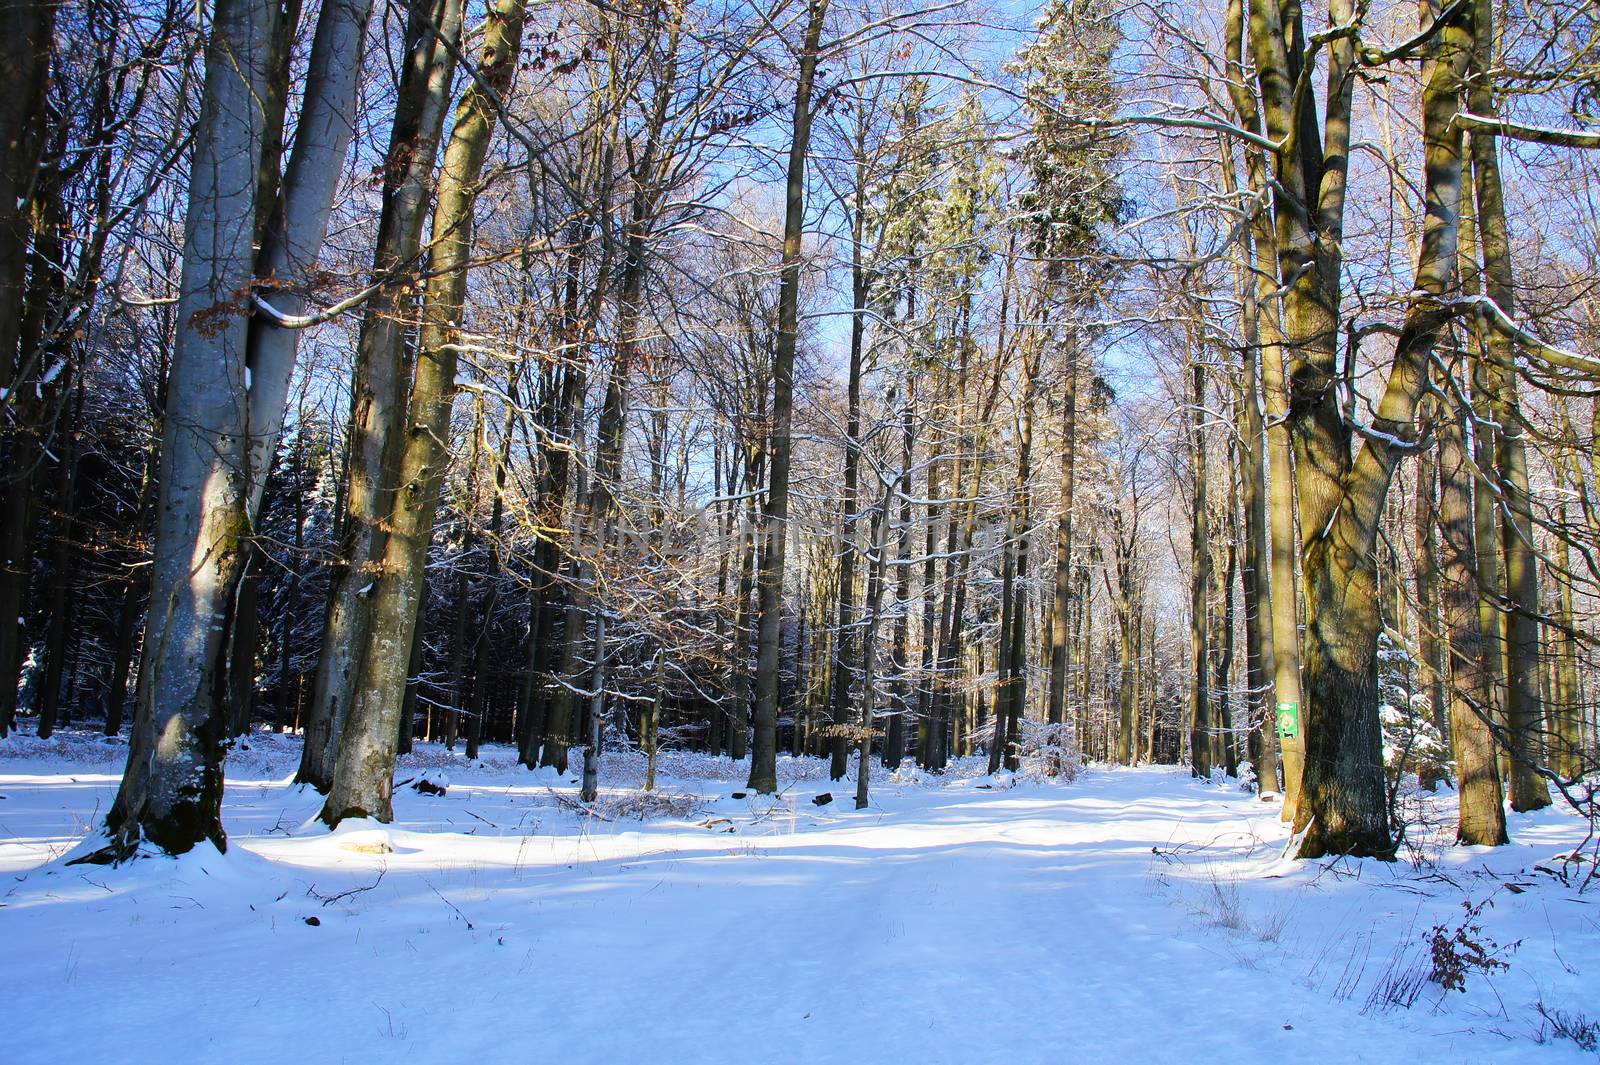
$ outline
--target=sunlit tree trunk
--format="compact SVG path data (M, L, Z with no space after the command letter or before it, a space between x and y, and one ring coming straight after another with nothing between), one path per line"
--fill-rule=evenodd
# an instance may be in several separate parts
M373 280L385 282L364 306L351 385L348 455L343 484L339 564L333 572L311 697L304 715L302 756L296 779L325 792L331 787L343 729L359 679L374 603L372 596L388 535L384 523L393 505L412 368L405 325L414 304L409 276L421 251L421 237L455 65L455 46L461 30L461 0L412 0L406 31L408 45L384 167L384 189L373 266Z
M915 710L911 690L909 649L912 565L911 558L913 528L911 499L913 458L915 454L916 432L915 413L916 373L906 373L905 404L901 414L902 432L901 470L896 485L898 500L898 530L895 563L896 582L892 661L894 674L892 683L893 713L887 729L883 756L885 766L891 770L898 769L904 757L908 720Z
M176 855L207 839L222 849L222 709L218 704L225 661L225 621L250 535L246 357L248 318L235 307L236 295L249 287L254 267L258 171L264 126L260 102L271 44L272 7L261 0L220 0L213 14L200 116L194 137L176 339L167 387L149 613L136 716L123 780L105 826L111 843L95 857L117 861L131 856L142 839Z
M1209 670L1210 642L1208 596L1212 581L1213 562L1211 549L1208 507L1208 460L1205 436L1205 404L1206 394L1204 365L1198 354L1191 356L1191 381L1189 443L1191 466L1190 502L1191 518L1190 658L1191 674L1189 709L1190 768L1196 777L1207 779L1216 760L1213 744L1215 724L1213 720Z
M1451 650L1451 735L1459 779L1458 843L1473 845L1496 845L1507 842L1502 794L1490 724L1492 686L1485 660L1492 650L1481 638L1480 594L1474 574L1472 478L1460 416L1440 418L1440 470L1441 494L1439 510L1443 612Z
M1505 710L1510 742L1509 799L1513 810L1528 811L1550 805L1549 791L1536 766L1543 759L1537 733L1542 715L1537 678L1540 666L1538 569L1531 512L1526 438L1514 370L1515 344L1497 329L1486 338L1489 359L1483 374L1497 431L1491 466L1498 473L1504 501L1495 514L1496 538L1504 557ZM1515 292L1510 243L1495 136L1476 130L1470 134L1478 235L1487 295L1509 317L1515 317ZM1476 115L1494 117L1496 107L1490 73L1494 63L1495 9L1491 0L1473 0L1474 44L1468 91L1469 109ZM1480 564L1487 551L1480 546Z
M777 789L776 768L777 723L782 645L781 628L792 448L793 378L798 335L801 261L805 206L805 168L812 122L812 91L820 52L821 34L829 0L808 0L808 16L800 53L791 142L786 177L786 206L778 310L778 333L773 360L773 395L768 490L764 508L763 543L758 581L759 619L753 747L748 787L764 794Z
M320 817L331 826L350 816L392 820L392 790L398 723L421 596L425 587L425 560L443 481L459 357L458 348L476 201L483 167L497 115L496 101L504 96L515 74L526 10L524 0L498 0L489 10L478 75L459 101L441 172L433 227L432 278L426 298L407 428L382 562L360 678L348 718L332 786Z
M840 539L837 629L830 701L830 722L840 729L847 724L850 690L858 658L852 653L856 642L854 637L856 538L861 422L861 381L868 295L868 282L862 259L864 226L867 208L868 180L864 139L867 131L864 122L858 129L856 176L851 222L851 278L852 304ZM830 777L837 781L846 775L847 740L842 731L830 740Z
M1457 16L1439 31L1424 71L1422 98L1423 115L1425 223L1412 294L1387 384L1373 419L1374 434L1366 438L1344 481L1342 496L1325 526L1306 523L1322 510L1301 503L1302 533L1308 538L1304 569L1307 593L1306 654L1306 757L1302 801L1295 825L1304 832L1299 855L1310 858L1331 853L1392 858L1376 690L1376 650L1381 623L1373 553L1386 493L1400 456L1392 442L1414 434L1413 421L1435 345L1451 313L1445 302L1455 289L1462 185L1462 135L1455 122L1470 35ZM1336 438L1317 436L1298 467L1327 461Z
M1050 634L1050 675L1047 714L1051 724L1061 724L1065 719L1069 682L1072 635L1070 631L1073 583L1073 507L1076 483L1077 433L1077 396L1079 375L1076 345L1069 340L1070 347L1066 354L1065 380L1062 397L1060 480L1055 545L1055 559Z

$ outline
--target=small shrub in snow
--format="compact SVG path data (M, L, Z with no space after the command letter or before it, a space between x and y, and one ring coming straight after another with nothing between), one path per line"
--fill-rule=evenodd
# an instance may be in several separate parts
M1434 722L1434 709L1427 694L1416 689L1416 665L1406 651L1398 646L1385 634L1379 638L1378 669L1385 766L1392 780L1398 780L1407 774L1414 774L1423 789L1432 791L1439 783L1453 780L1451 753Z
M931 779L930 775L912 762L907 760L890 773L889 779L891 783L900 786L909 786L925 784Z
M1243 930L1247 925L1245 909L1237 879L1231 877L1224 879L1213 873L1210 879L1206 896L1202 904L1202 911L1208 915L1214 925L1234 930Z
M1502 946L1486 935L1478 920L1484 909L1492 905L1492 900L1487 898L1475 904L1463 900L1465 915L1457 926L1451 929L1446 922L1435 925L1427 935L1431 956L1431 966L1428 979L1445 989L1465 992L1467 975L1475 972L1487 975L1510 968L1503 956L1516 950L1521 941Z
M1275 943L1280 941L1284 932L1288 926L1290 911L1289 907L1281 907L1270 911L1256 923L1255 931L1258 939L1265 943Z
M1563 1010L1547 1007L1542 1000L1534 1004L1543 1021L1535 1037L1539 1043L1548 1043L1558 1038L1570 1040L1583 1050L1591 1052L1600 1051L1600 1021L1592 1020L1581 1013L1569 1013Z
M1258 783L1255 768L1252 762L1247 760L1239 762L1237 783L1239 790L1252 794L1258 792Z
M686 819L698 813L704 805L703 801L695 795L657 790L630 792L606 804L606 812L615 819L628 818L643 820L655 818Z
M1050 778L1069 781L1075 778L1082 763L1082 756L1077 746L1074 730L1067 723L1054 723L1023 720L1020 753L1021 766L1018 776L1026 780Z

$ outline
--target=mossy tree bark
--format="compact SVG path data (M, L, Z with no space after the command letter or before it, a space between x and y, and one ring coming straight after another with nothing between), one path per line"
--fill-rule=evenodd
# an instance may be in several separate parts
M374 582L372 616L362 653L363 664L353 698L330 791L320 817L331 826L350 816L392 820L392 789L398 732L420 600L425 586L425 562L448 459L451 414L457 386L458 351L475 207L498 104L511 85L517 66L526 11L525 0L498 0L489 7L477 77L467 88L458 104L440 173L433 225L432 280L424 303L417 365L399 466L399 488L394 492L379 574Z
M1451 653L1450 709L1452 745L1458 772L1459 809L1457 842L1468 845L1497 845L1507 842L1502 792L1491 725L1493 683L1486 659L1497 651L1482 639L1480 610L1481 592L1477 584L1474 539L1473 471L1468 457L1461 415L1440 419L1440 495L1439 518L1443 612Z
M1438 338L1453 313L1446 303L1456 287L1462 184L1462 133L1455 123L1472 33L1460 13L1453 15L1430 43L1422 87L1425 219L1411 299L1397 344L1392 368L1371 429L1346 474L1332 514L1321 527L1307 521L1321 509L1301 501L1302 534L1308 538L1304 564L1307 609L1305 649L1306 749L1302 797L1295 824L1303 833L1299 856L1310 858L1334 853L1392 858L1376 691L1376 641L1381 627L1374 550L1385 498L1395 469L1415 433L1413 423ZM1303 434L1299 469L1332 463L1342 445L1337 434Z
M1483 374L1497 431L1492 461L1484 466L1496 470L1503 499L1492 516L1490 544L1497 542L1503 557L1505 688L1505 709L1509 751L1508 791L1512 808L1522 812L1550 805L1549 789L1537 770L1544 757L1537 737L1543 713L1538 685L1540 662L1540 598L1526 450L1526 433L1518 396L1518 379L1513 369L1516 344L1501 330L1487 330L1487 361ZM1478 233L1487 296L1510 318L1515 318L1515 292L1510 240L1499 163L1497 137L1477 128L1469 135ZM1491 75L1494 59L1494 5L1488 0L1473 0L1474 40L1468 98L1472 114L1494 118L1495 104Z
M374 281L386 281L366 303L357 342L340 531L339 567L333 572L311 699L304 717L302 759L295 779L325 792L331 787L343 729L360 676L363 652L375 602L370 594L379 575L387 533L384 522L393 507L407 399L413 371L406 326L413 308L415 285L409 276L421 252L421 235L453 77L462 19L462 0L412 0L406 30L407 49L385 161L383 197L373 267Z

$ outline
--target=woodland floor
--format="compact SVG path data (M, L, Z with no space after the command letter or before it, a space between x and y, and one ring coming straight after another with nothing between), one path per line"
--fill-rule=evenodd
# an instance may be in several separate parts
M1600 1020L1600 884L1581 893L1550 859L1584 840L1586 824L1561 810L1511 818L1514 847L1447 849L1451 796L1408 799L1413 861L1292 863L1278 858L1287 838L1272 803L1165 768L1090 768L1070 783L992 780L966 762L942 778L877 772L869 810L853 810L853 784L827 782L820 763L785 760L778 798L741 797L744 767L691 754L667 755L655 808L639 818L641 760L626 752L607 757L597 807L577 810L572 780L525 772L499 747L475 765L432 747L402 763L401 779L443 770L450 786L442 798L401 789L395 825L318 829L318 797L290 786L297 742L275 735L252 735L229 757L228 852L142 860L115 870L61 864L111 800L125 747L71 732L47 744L23 736L0 742L0 1062L439 1063L775 1063L1340 1062L1597 1061L1596 1053L1554 1033L1537 1009ZM1427 982L1429 929L1462 925L1465 903L1489 899L1468 938L1505 945L1506 970L1468 973L1464 994Z

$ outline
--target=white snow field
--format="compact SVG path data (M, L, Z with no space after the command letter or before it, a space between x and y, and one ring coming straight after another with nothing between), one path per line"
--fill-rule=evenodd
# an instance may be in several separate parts
M0 1063L512 1063L850 1063L1273 1062L1594 1062L1597 1054L1556 1033L1537 1007L1574 1025L1600 1018L1600 886L1581 893L1552 859L1585 839L1587 824L1560 809L1512 818L1513 847L1461 850L1424 841L1414 863L1280 861L1287 835L1270 803L1169 769L1090 768L1070 783L990 780L966 763L942 779L876 774L870 809L853 810L853 784L827 782L817 763L785 761L780 798L741 797L744 766L692 755L665 755L656 810L638 818L641 759L626 751L606 758L597 808L577 810L573 782L516 768L509 750L489 747L478 765L430 747L402 762L402 780L430 770L450 778L442 798L402 789L394 826L354 825L331 834L311 822L319 798L289 784L298 749L289 737L253 734L229 757L228 852L139 860L117 869L62 864L112 798L125 747L72 733L48 744L19 736L0 743ZM1500 944L1507 968L1467 974L1464 994L1428 982L1430 928L1461 926L1467 903L1486 901L1467 939ZM1408 803L1423 832L1448 835L1450 798Z

